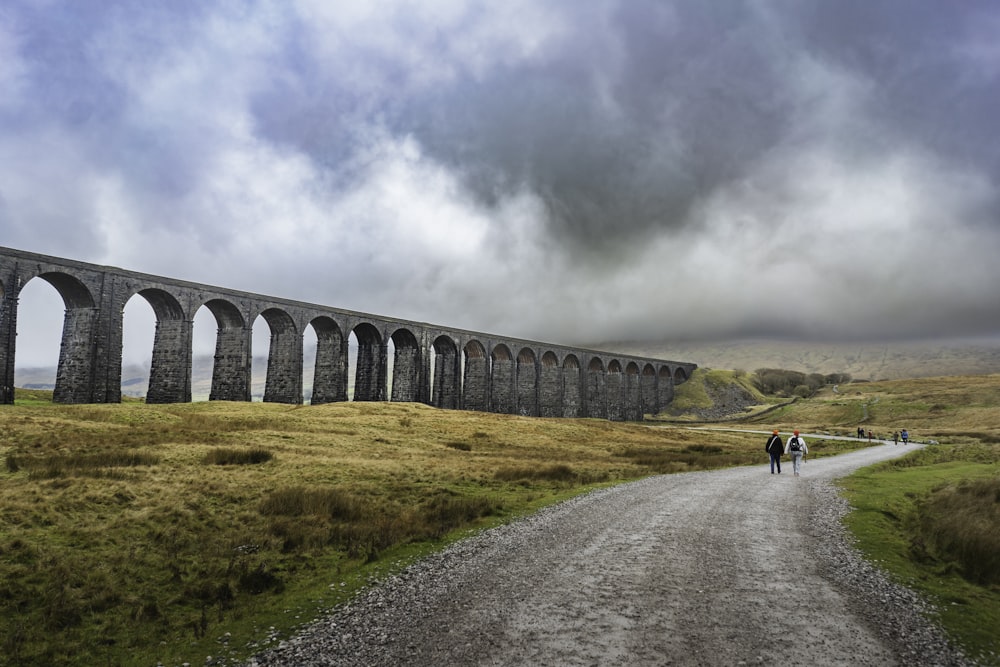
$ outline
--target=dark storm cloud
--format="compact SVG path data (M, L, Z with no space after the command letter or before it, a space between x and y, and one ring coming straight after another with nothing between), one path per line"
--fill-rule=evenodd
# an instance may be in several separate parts
M490 205L525 187L543 199L552 236L575 246L612 246L633 241L644 233L687 225L692 204L720 185L740 177L762 153L779 141L792 111L782 80L785 53L745 3L628 3L599 5L604 11L565 12L566 28L546 46L543 55L499 64L484 72L464 68L457 61L454 75L433 85L412 87L405 63L375 59L378 78L387 82L373 110L395 133L414 136L430 156L456 171L484 204ZM261 114L271 135L286 138L293 126L297 144L335 162L352 142L351 113L343 104L360 96L337 81L325 81L323 93L292 116L284 104L262 105ZM428 26L407 24L400 28L402 41ZM448 45L438 45L447 58Z
M1000 117L995 53L981 63L975 56L977 26L997 17L989 3L963 4L963 11L937 3L860 3L629 2L587 4L588 11L573 11L555 2L562 24L539 52L523 58L497 59L484 68L468 67L452 44L474 21L471 10L445 34L428 39L427 15L393 16L388 28L399 42L413 41L433 51L449 72L425 85L417 83L426 53L365 48L343 50L345 59L360 52L366 59L362 86L339 70L325 79L322 65L299 53L300 75L318 77L297 87L304 94L289 106L286 88L274 100L257 99L263 131L279 140L289 140L340 172L358 141L357 124L374 117L394 135L414 137L428 157L450 168L485 207L526 189L543 201L545 215L537 220L552 247L588 252L585 257L621 250L685 227L711 224L692 210L723 189L755 179L769 155L799 146L835 145L860 170L897 150L923 150L959 167L978 171L995 186L1000 160L1000 142L992 141L993 118ZM965 224L996 225L996 199Z
M995 334L1000 328L999 266L993 259L1000 248L1000 91L1000 10L994 3L644 0L335 3L301 0L297 2L175 3L11 3L0 13L0 195L0 244L368 311L540 338L585 340L779 334L806 337L891 337Z

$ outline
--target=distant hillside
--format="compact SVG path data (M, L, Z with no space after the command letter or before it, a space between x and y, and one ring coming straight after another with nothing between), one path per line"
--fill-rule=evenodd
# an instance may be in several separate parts
M592 348L694 363L703 368L753 371L760 368L777 368L822 374L847 373L857 380L887 380L928 377L1000 373L1000 338L995 339L878 343L806 343L758 340L698 342L608 342L585 345ZM53 389L56 368L18 368L15 372L15 386L36 389ZM122 390L127 396L144 396L147 390L149 364L127 364L122 371ZM211 385L212 355L205 355L194 358L192 386L194 400L207 400ZM253 361L254 377L252 392L258 399L263 393L263 377L267 362L266 358L256 356ZM304 359L304 387L307 401L311 391L314 357Z
M810 373L847 373L857 380L905 379L909 378L1000 373L1000 338L992 339L873 343L803 343L771 340L660 342L606 342L588 346L599 349L616 350L626 353L695 363L704 368L754 371L759 368L779 368Z

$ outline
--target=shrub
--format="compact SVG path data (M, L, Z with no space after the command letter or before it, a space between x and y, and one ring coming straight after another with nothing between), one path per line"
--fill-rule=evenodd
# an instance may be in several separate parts
M441 537L450 531L478 518L494 514L501 508L501 504L492 498L482 497L466 497L446 494L442 494L430 499L423 509L425 520L433 537Z
M256 595L269 591L279 593L284 590L284 582L262 563L256 569L240 572L238 579L238 587L240 591ZM221 587L217 590L227 595L226 599L219 598L220 603L230 601L233 596L228 586Z
M88 454L58 455L39 457L20 456L16 457L10 454L6 457L6 465L9 472L16 472L22 469L27 470L31 479L52 479L68 475L102 477L108 478L125 477L120 473L115 473L112 469L156 465L160 460L158 455L133 450L100 452Z
M533 480L573 481L577 480L577 474L566 464L554 464L548 466L537 468L521 467L500 469L495 474L496 479L502 481Z
M754 372L753 383L762 393L773 395L789 395L794 394L804 398L811 396L828 382L828 378L833 377L839 378L848 376L825 376L817 373L807 374L801 372L781 369L761 368Z
M204 460L205 464L216 465L246 465L264 463L273 459L273 455L269 450L258 447L256 448L243 449L237 448L214 448L207 453Z
M334 488L309 489L302 487L290 487L277 490L261 502L260 513L266 516L323 516L348 521L358 520L364 513L364 503L360 498L346 491Z
M409 511L395 516L384 514L373 516L363 521L338 523L330 528L329 543L344 551L352 558L361 558L368 562L376 561L380 552L413 537L424 537L418 527L418 523Z
M725 451L722 447L714 445L697 444L693 444L685 447L682 451L689 453L717 454L721 454Z
M1000 584L1000 531L996 530L1000 523L1000 478L967 482L939 489L918 505L918 537L940 560L957 562L965 579L984 586Z

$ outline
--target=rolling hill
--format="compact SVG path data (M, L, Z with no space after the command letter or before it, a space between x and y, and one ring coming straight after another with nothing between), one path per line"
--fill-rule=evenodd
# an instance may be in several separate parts
M848 373L856 380L888 380L927 377L1000 373L1000 338L958 340L863 343L813 343L773 340L686 341L622 341L587 344L586 347L695 363L704 368L754 371L759 368L778 368L811 373ZM53 389L56 368L17 368L15 372L16 386L35 389ZM149 361L144 364L125 364L122 374L123 393L130 396L144 396L147 390ZM212 356L196 356L193 367L192 384L194 400L207 400L211 384ZM263 392L263 370L268 365L265 357L254 357L253 395L260 396ZM304 361L304 385L307 397L312 385L313 356Z
M697 363L700 367L707 368L753 371L760 368L778 368L809 373L847 373L857 380L885 380L958 375L974 375L1000 372L1000 338L926 341L867 342L847 343L758 340L660 342L605 342L591 345L599 349L619 350L628 353Z

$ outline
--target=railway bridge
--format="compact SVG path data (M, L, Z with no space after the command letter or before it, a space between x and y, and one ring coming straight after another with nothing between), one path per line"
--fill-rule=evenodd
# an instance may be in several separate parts
M206 307L214 317L217 329L209 400L250 401L253 324L262 317L271 331L263 401L293 404L304 403L304 334L310 326L318 341L309 402L316 404L349 400L422 402L436 407L549 417L591 417L622 421L642 420L644 414L657 412L672 401L675 386L688 378L697 365L519 339L357 312L0 247L0 404L13 404L18 302L21 290L30 280L43 279L56 289L66 305L53 400L60 403L115 403L121 401L123 318L125 303L138 294L150 304L156 319L147 403L191 402L192 398L193 326L196 313ZM353 332L357 343L355 368L349 368L348 343ZM353 376L353 397L349 396L350 372Z

